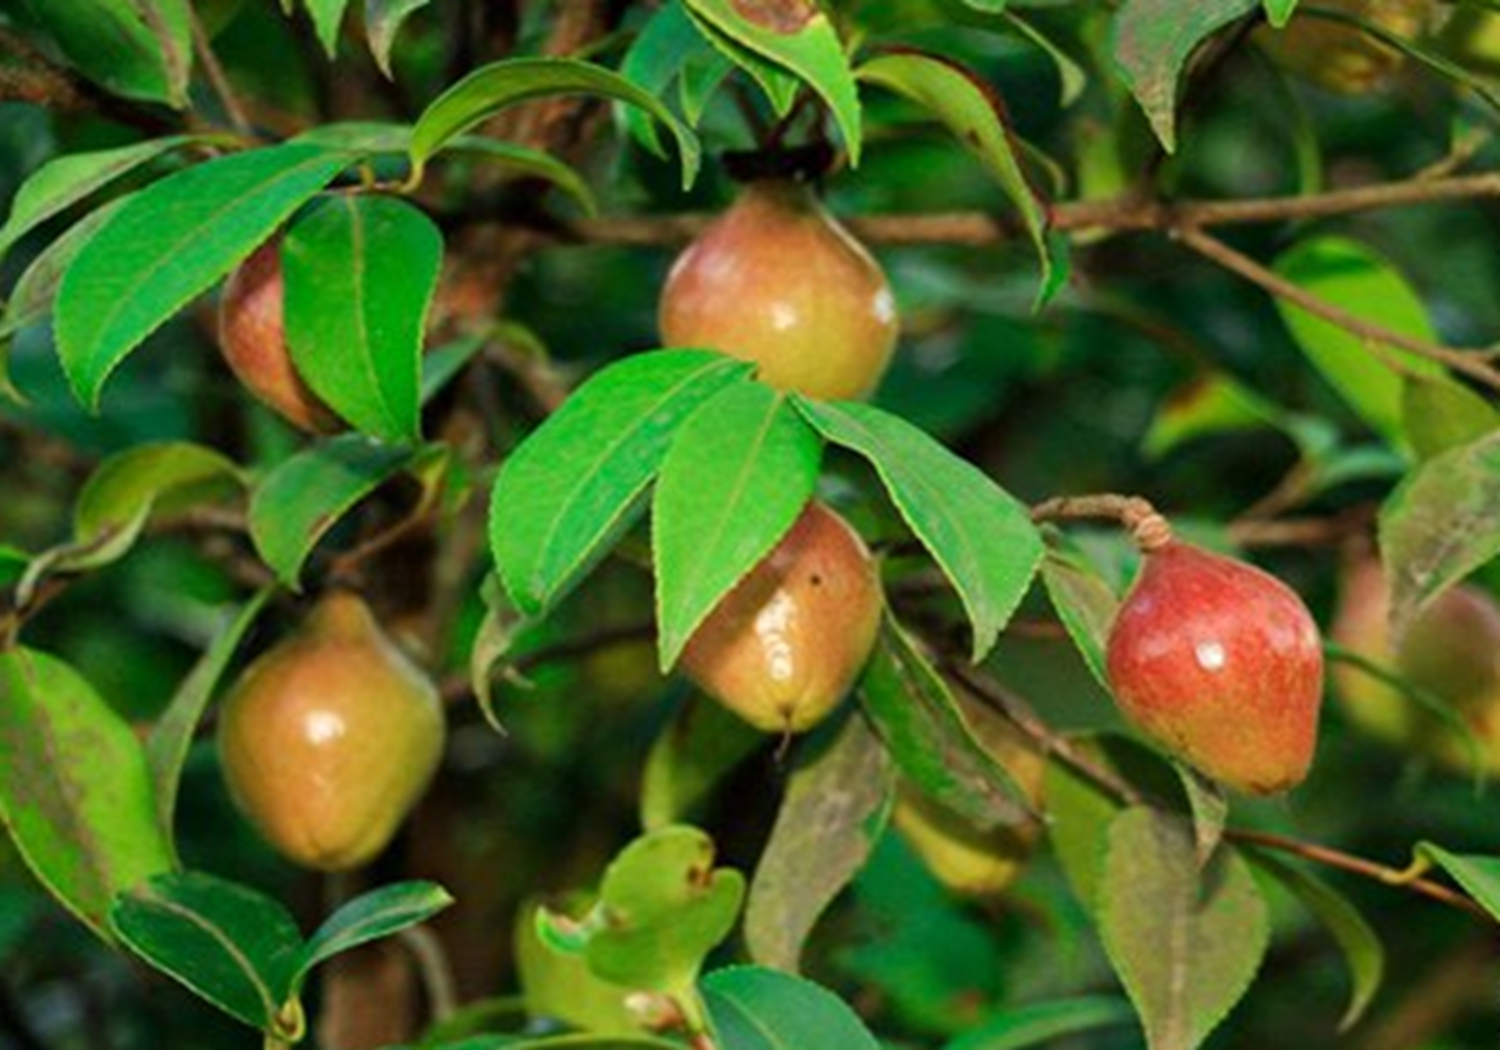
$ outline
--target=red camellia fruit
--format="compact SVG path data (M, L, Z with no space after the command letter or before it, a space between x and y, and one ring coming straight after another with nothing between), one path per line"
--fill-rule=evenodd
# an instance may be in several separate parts
M1234 789L1251 794L1271 794L1288 790L1304 780L1314 755L1324 675L1321 642L1316 624L1299 597L1280 581L1255 567L1170 539L1163 546L1146 552L1144 568L1119 612L1108 641L1107 672L1119 707L1145 732L1200 771Z

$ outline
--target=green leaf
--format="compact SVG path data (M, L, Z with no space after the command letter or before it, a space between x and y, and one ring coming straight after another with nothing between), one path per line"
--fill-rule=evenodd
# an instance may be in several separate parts
M1054 609L1092 674L1106 691L1111 690L1106 667L1107 641L1120 601L1111 587L1081 552L1060 540L1048 549L1040 571Z
M740 46L801 77L827 103L842 134L853 166L858 166L862 145L861 110L857 87L843 45L831 20L813 0L776 0L770 3L746 3L735 0L682 0L694 14Z
M1455 854L1431 842L1422 842L1415 849L1416 856L1437 865L1447 872L1472 899L1500 923L1500 858L1484 856Z
M389 79L394 79L394 73L391 63L391 53L397 36L408 18L428 5L432 0L365 0L364 15L369 47L373 58L383 74Z
M1421 465L1386 499L1379 516L1379 543L1390 591L1392 636L1397 644L1421 608L1434 597L1500 553L1500 432L1441 454Z
M294 1040L301 1036L299 1011L282 1012L289 1001L301 937L293 918L280 903L247 887L202 873L174 873L151 878L118 897L110 917L120 940L155 967L244 1024Z
M301 0L312 19L317 36L329 58L333 59L336 54L339 35L343 19L349 0Z
M1500 414L1487 400L1460 383L1446 377L1432 378L1413 375L1404 378L1401 407L1403 426L1408 441L1420 459L1426 460L1454 448L1468 444L1500 429Z
M32 871L61 903L100 936L111 941L108 911L116 894L173 866L170 846L159 825L145 755L130 726L66 663L48 654L22 648L0 652L0 754L5 755L5 775L0 778L0 819Z
M456 137L512 105L540 97L581 93L606 97L643 109L667 127L677 141L685 189L695 180L702 152L695 134L652 94L602 66L565 58L517 58L485 65L450 87L424 110L413 132L410 153L413 183L420 182L426 163Z
M601 886L598 906L603 921L587 942L585 954L591 970L600 977L626 987L682 993L695 981L704 959L732 930L744 897L745 881L736 870L713 867L715 849L709 837L695 828L679 825L648 833L627 846L608 867Z
M1408 336L1431 341L1435 338L1424 306L1404 277L1386 260L1364 245L1346 238L1327 236L1304 241L1277 259L1276 271L1300 288L1368 322ZM1404 350L1373 346L1345 329L1278 299L1277 307L1300 348L1356 413L1377 433L1398 447L1406 445L1402 411L1403 379L1388 361L1397 364L1403 372L1430 377L1443 377L1442 366Z
M975 467L953 454L917 427L871 406L851 402L821 403L797 397L797 407L828 440L856 452L872 463L905 521L931 553L958 592L973 626L973 657L976 662L988 653L1029 587L1043 556L1043 544L1026 508Z
M67 55L89 78L116 95L183 108L187 102L186 93L192 62L188 0L49 0L29 5Z
M1348 966L1352 983L1350 1000L1339 1026L1340 1031L1347 1031L1363 1017L1382 983L1385 967L1385 952L1376 932L1348 899L1325 882L1298 866L1290 865L1264 851L1251 848L1245 852L1248 860L1289 891L1327 928L1341 951Z
M414 457L410 449L385 445L359 435L344 435L317 444L277 466L257 487L250 502L249 523L251 538L259 555L285 585L298 588L302 565L318 542L347 512L397 472L413 463Z
M1081 996L1076 998L1029 1004L1006 1009L990 1017L977 1028L946 1044L943 1050L1019 1050L1051 1044L1055 1041L1103 1028L1120 1026L1131 1022L1135 1016L1128 1002L1110 996Z
M1011 131L1003 103L992 87L971 70L948 58L917 52L902 51L877 56L857 69L858 78L898 93L925 108L946 125L957 140L975 154L1019 211L1043 267L1043 287L1038 301L1047 302L1058 289L1058 275L1047 239L1048 204L1028 180L1021 162L1021 146Z
M1278 29L1284 27L1290 20L1300 0L1263 0L1263 6L1270 24Z
M702 61L704 55L717 55L696 27L681 3L666 3L651 13L621 60L619 72L625 78L656 97L663 97L672 83L684 74L689 65ZM625 106L621 114L627 131L641 147L655 154L662 154L663 146L655 126L646 113L635 107ZM727 69L729 60L720 58L718 63Z
M1194 380L1172 392L1160 406L1142 443L1142 450L1149 458L1158 459L1182 445L1200 437L1230 433L1238 433L1268 428L1286 430L1286 414L1253 391L1224 374L1215 372Z
M150 140L112 149L67 155L50 160L31 174L16 193L4 225L0 227L0 259L25 235L117 179L168 152L196 140L194 136L180 135Z
M1258 0L1202 0L1185 6L1177 0L1125 0L1114 15L1111 51L1123 79L1141 107L1166 151L1173 154L1176 148L1176 113L1179 82L1191 56L1208 37L1255 9Z
M153 727L146 743L146 755L155 795L157 816L162 831L169 841L173 840L174 820L182 771L199 724L218 684L246 635L273 592L266 587L249 600L226 625L179 686L166 710Z
M420 402L425 406L459 376L466 365L483 351L488 341L485 335L477 333L463 336L428 351L423 355Z
M441 266L444 241L428 216L402 201L389 197L340 195L325 200L289 228L281 252L284 270L286 339L298 372L322 401L364 433L393 442L420 440L420 385L424 327Z
M1109 826L1108 843L1098 886L1098 920L1105 949L1142 1020L1152 1050L1191 1050L1199 1046L1247 991L1269 943L1269 922L1266 906L1244 861L1235 850L1221 850L1206 869L1199 868L1191 826L1179 817L1140 805L1124 810Z
M292 994L297 994L312 969L334 957L360 946L389 936L426 921L455 903L453 897L439 885L425 881L408 881L387 886L365 893L343 905L319 927L300 950L291 984Z
M777 63L741 43L733 36L722 31L711 21L685 3L683 9L700 38L723 64L725 78L737 68L749 75L761 89L777 118L783 118L789 114L803 86L803 80ZM700 61L700 76L711 72L712 67ZM684 62L682 72L684 80L690 76L690 66ZM695 91L706 88L706 84L695 84Z
M171 175L131 197L86 244L62 280L56 304L56 338L63 365L75 393L86 406L96 409L105 380L130 352L194 297L220 279L345 167L350 158L310 146L286 145L227 156Z
M1201 868L1207 865L1222 839L1229 809L1228 799L1222 787L1215 781L1183 763L1173 761L1172 766L1179 779L1189 803L1197 862Z
M947 685L894 621L887 618L860 684L860 697L901 772L933 800L960 814L981 830L1019 824L1029 819L1031 803L1007 769L985 750L964 712Z
M683 421L663 461L652 507L652 538L656 576L660 663L664 671L674 666L690 637L717 604L787 533L813 495L822 458L823 441L781 393L759 383L739 383L719 392Z
M701 984L704 999L721 1050L833 1050L878 1050L879 1044L849 1006L826 989L805 980L772 970L756 967L731 967L710 973Z
M530 901L520 909L516 920L513 956L524 1001L524 1012L527 1017L559 1022L569 1027L608 1037L640 1033L641 1020L630 1011L627 1002L630 990L603 980L593 974L581 954L556 950L544 942L538 932L538 904ZM458 1026L462 1023L456 1020L442 1024L443 1031L456 1034L499 1028L499 1024L489 1023L485 1029ZM429 1033L428 1042L436 1042L434 1033ZM481 1016L475 1021L489 1021Z
M695 409L724 388L747 380L751 366L710 352L687 350L639 354L602 370L577 391L503 463L495 485L490 518L490 540L499 572L512 601L525 616L539 617L566 594L640 514L642 494L657 473L676 430Z
M643 771L640 805L642 826L648 831L691 819L715 787L731 772L764 744L767 738L716 701L695 694L681 709L653 744Z
M864 866L888 824L895 791L895 776L889 755L865 719L858 712L847 718L837 734L792 773L775 822L752 879L744 918L744 935L750 959L762 965L796 973L807 940L821 915Z

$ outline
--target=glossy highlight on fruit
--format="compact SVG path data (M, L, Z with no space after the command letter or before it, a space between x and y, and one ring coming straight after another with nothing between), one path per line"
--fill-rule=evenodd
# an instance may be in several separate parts
M295 369L286 338L284 323L284 286L279 237L259 247L229 276L219 306L219 344L226 362L243 385L262 402L303 431L322 434L338 432L343 425L305 383Z
M1171 539L1159 548L1146 552L1144 568L1119 611L1108 640L1107 669L1114 695L1123 712L1151 737L1203 773L1238 791L1270 795L1290 789L1305 779L1314 755L1323 685L1323 658L1318 627L1299 597L1279 580L1253 566Z
M936 879L955 893L976 898L995 897L1009 887L1024 870L1041 829L1035 821L987 830L979 829L959 813L928 797L909 783L902 783L892 818L894 826ZM989 754L1006 769L1036 809L1041 807L1046 758L1009 719L959 690L958 698L977 738Z
M782 541L725 596L689 640L682 657L682 668L699 686L753 726L770 733L799 733L813 726L829 714L850 690L873 648L884 604L876 567L862 540L840 516L817 502L810 503Z
M718 350L758 365L760 379L772 386L821 399L855 399L872 393L888 366L900 329L892 291L878 263L850 233L823 209L810 190L793 182L765 180L750 183L730 209L707 229L675 262L661 298L658 320L665 345Z
M445 729L441 701L431 681L381 630L367 605L355 595L339 592L321 599L301 629L253 662L228 696L221 711L218 739L223 770L233 797L264 837L285 856L302 866L327 871L343 871L363 865L384 849L435 773L443 748Z
M1305 15L1295 18L1281 30L1262 29L1259 36L1274 57L1287 68L1331 91L1352 95L1381 88L1404 64L1406 55L1353 24ZM1317 6L1362 19L1400 38L1417 39L1433 26L1438 16L1438 5L1431 0L1325 0Z
M1464 583L1443 592L1416 615L1398 651L1393 651L1388 628L1389 603L1384 573L1377 558L1367 553L1352 560L1345 569L1331 638L1341 647L1398 677L1447 706L1470 729L1477 752L1462 735L1412 697L1351 662L1337 661L1331 671L1336 697L1353 722L1372 735L1403 748L1411 748L1458 772L1473 772L1476 760L1484 773L1500 773L1500 606L1485 592Z

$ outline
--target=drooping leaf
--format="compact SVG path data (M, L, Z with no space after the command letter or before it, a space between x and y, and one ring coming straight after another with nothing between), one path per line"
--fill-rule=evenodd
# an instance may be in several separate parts
M99 936L112 940L108 918L114 896L145 879L172 869L171 848L159 824L145 754L130 727L73 668L50 654L18 647L0 653L0 754L5 755L5 775L0 778L0 818L29 867L52 894Z
M947 1044L942 1050L1018 1050L1049 1045L1057 1040L1104 1028L1111 1028L1130 1023L1135 1016L1129 1003L1121 999L1107 996L1081 996L1076 998L1036 1003L1005 1009L987 1019L983 1024Z
M1415 849L1416 856L1439 866L1451 876L1474 901L1485 909L1496 921L1500 923L1500 857L1453 853L1431 842L1422 842Z
M673 81L683 74L686 68L705 54L715 54L699 32L682 4L673 2L663 5L650 14L623 57L619 71L621 75L656 97L664 97ZM621 114L625 127L636 142L650 152L660 154L663 148L657 129L648 114L633 106L621 106ZM727 60L721 60L724 67L728 66Z
M1095 679L1107 690L1111 689L1106 668L1107 639L1119 606L1119 599L1106 581L1078 550L1070 548L1061 541L1048 548L1041 571L1050 600L1058 616Z
M268 587L256 594L230 620L179 686L166 710L153 726L146 743L146 754L154 790L158 820L164 835L172 842L177 800L183 768L198 726L226 669L272 592Z
M1112 822L1097 891L1099 924L1106 951L1140 1016L1152 1050L1191 1050L1201 1044L1246 992L1270 940L1267 908L1243 859L1235 850L1221 850L1207 868L1199 869L1191 827L1178 816L1137 805L1122 812Z
M1434 334L1424 306L1402 274L1393 265L1366 246L1343 237L1324 236L1302 242L1276 260L1277 272L1304 290L1368 322L1414 338L1433 340ZM1277 307L1301 350L1360 417L1377 433L1401 449L1405 444L1402 407L1403 379L1390 362L1397 363L1403 372L1430 377L1444 376L1440 365L1404 350L1369 345L1357 335L1279 299Z
M301 0L311 18L318 38L330 60L336 56L338 39L345 11L350 0Z
M694 14L740 46L797 75L825 100L842 134L853 165L859 164L862 141L862 116L856 83L843 45L831 20L813 0L772 0L768 2L746 2L742 0L683 0Z
M1379 517L1380 547L1390 592L1392 636L1399 640L1422 607L1447 588L1500 553L1500 432L1438 455L1417 468L1386 500Z
M1145 113L1159 140L1169 153L1175 152L1177 140L1176 116L1180 83L1189 60L1206 39L1255 8L1259 0L1201 0L1186 6L1174 0L1125 0L1114 14L1112 54L1126 84Z
M495 485L490 518L490 541L499 572L512 601L524 615L538 617L565 595L636 519L643 508L641 495L656 475L676 430L695 409L728 385L746 382L751 366L707 351L675 350L634 356L604 369L581 388L504 462Z
M63 278L55 306L57 347L71 386L84 405L96 409L104 382L123 359L172 315L221 278L268 237L288 216L332 180L349 161L348 156L305 145L283 145L223 157L176 173L133 195L87 242Z
M161 103L179 108L186 104L186 89L191 69L190 23L186 0L72 0L30 5L67 56L90 78L114 94L144 101Z
M394 79L394 73L391 63L391 54L397 36L408 18L429 4L432 0L365 0L365 23L370 51L379 68L387 78Z
M652 507L652 541L657 584L657 610L660 661L664 671L674 666L688 640L721 598L761 560L789 530L813 494L822 458L823 441L782 394L757 382L731 385L704 403L681 425L662 463Z
M675 823L690 822L707 796L720 781L766 743L766 737L715 701L700 695L689 699L653 744L643 771L640 806L642 826L649 831Z
M993 89L972 71L950 59L920 52L900 51L875 57L858 68L858 79L887 88L919 104L940 120L963 146L972 151L1017 208L1041 261L1043 278L1039 301L1046 302L1058 291L1058 274L1047 237L1048 204L1028 179L1021 162L1021 148L1011 131L1004 105Z
M651 114L673 134L679 149L684 188L694 183L702 150L695 135L655 96L608 69L590 63L564 58L516 58L485 65L450 87L424 110L413 131L410 155L413 169L412 182L419 182L427 161L457 137L511 105L541 97L580 94L596 95L633 105Z
M1351 902L1325 882L1301 867L1286 863L1262 850L1246 851L1247 860L1289 891L1327 928L1344 956L1351 978L1350 1000L1339 1026L1341 1031L1346 1031L1359 1021L1373 1001L1383 979L1385 967L1385 951L1377 934Z
M744 922L744 934L750 958L761 965L797 973L805 943L821 915L864 865L886 827L894 797L895 777L889 754L864 718L856 712L846 719L838 734L792 774L769 839L752 878Z
M280 464L259 483L252 496L249 513L250 534L259 555L285 585L297 588L303 563L321 538L354 506L400 470L414 463L411 449L382 444L359 435L345 435L317 444Z
M409 881L385 886L361 895L343 905L316 930L299 952L291 984L292 993L296 994L313 968L338 955L365 944L387 937L428 920L455 903L450 894L439 885L425 881Z
M323 402L361 431L394 443L420 439L420 384L424 329L443 256L442 236L427 215L399 200L387 197L339 195L325 201L290 227L282 247L285 293L286 340L299 374Z
M1263 0L1263 5L1270 23L1277 28L1282 28L1288 23L1298 4L1299 0Z
M117 936L147 962L245 1024L292 1039L300 1038L300 1011L287 1010L301 937L293 917L279 902L245 886L200 872L163 874L144 881L117 898L110 917Z
M984 830L1021 823L1028 819L1031 802L1007 769L985 750L948 686L897 625L888 617L860 684L860 695L875 727L903 775L931 797Z
M959 593L973 628L973 657L976 662L988 653L1029 587L1043 556L1043 544L1026 508L975 467L953 454L917 427L871 406L851 402L823 403L797 398L797 407L829 441L858 453L872 463L905 521L931 553Z
M723 63L725 75L737 68L749 75L758 85L778 118L784 118L789 114L804 83L797 75L726 33L690 6L684 4L683 8L699 37ZM705 59L699 59L697 75L706 78L716 68ZM682 73L684 82L695 72L685 63ZM695 91L705 88L706 84L694 84ZM691 112L686 104L684 112Z
M721 1050L806 1050L836 1047L840 1050L878 1050L879 1044L849 1006L832 993L811 982L778 971L756 967L731 967L710 973L702 982L703 997Z
M22 184L12 201L10 211L0 231L0 259L25 235L114 181L172 150L195 141L193 136L180 135L154 139L116 148L61 156L41 166Z

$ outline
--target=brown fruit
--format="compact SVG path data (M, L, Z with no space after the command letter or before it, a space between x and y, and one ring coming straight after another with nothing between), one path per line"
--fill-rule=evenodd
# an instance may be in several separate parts
M1463 584L1443 592L1416 616L1398 652L1391 651L1388 624L1389 605L1384 575L1377 558L1365 554L1346 565L1332 636L1339 645L1398 676L1446 704L1472 731L1482 771L1500 773L1500 608L1487 593ZM1353 722L1373 735L1404 748L1413 748L1456 771L1473 772L1474 756L1462 736L1400 690L1348 662L1338 662L1331 670L1337 697Z
M1351 96L1377 89L1389 81L1405 62L1405 55L1354 25L1306 15L1296 17L1280 31L1266 27L1258 32L1273 57L1287 68L1329 90ZM1440 8L1431 0L1322 0L1318 6L1358 17L1402 38L1416 39L1435 26Z
M224 774L234 798L267 840L288 858L304 866L325 871L349 870L368 862L386 846L434 775L442 752L445 726L440 698L430 680L385 635L360 597L336 592L318 602L301 630L256 659L234 687L220 712L219 745Z
M221 298L219 314L219 344L224 357L237 379L261 401L301 430L319 434L334 433L343 428L339 420L305 383L295 369L286 340L284 324L284 290L279 237L261 246L230 275Z
M1286 791L1304 780L1314 756L1323 683L1323 660L1318 627L1298 596L1277 579L1250 565L1174 540L1146 554L1144 568L1120 609L1108 639L1107 672L1119 707L1145 732L1200 771L1234 789L1255 795Z
M933 875L952 891L970 897L990 897L1000 894L1018 877L1029 859L1040 829L1034 821L987 831L977 828L963 816L903 782L892 818L894 825ZM1005 767L1035 807L1040 808L1046 760L1029 739L1004 716L960 692L958 696L978 740L998 763Z
M782 541L718 604L690 639L683 653L682 667L699 686L752 725L767 732L796 733L810 728L829 714L849 691L872 650L882 614L883 600L876 567L862 540L842 518L819 503L810 503Z
M819 203L808 188L790 182L762 181L748 185L730 209L704 232L676 261L661 297L659 317L662 340L669 346L715 349L758 365L760 379L775 387L825 400L866 397L878 385L895 347L900 328L891 289L878 263Z

